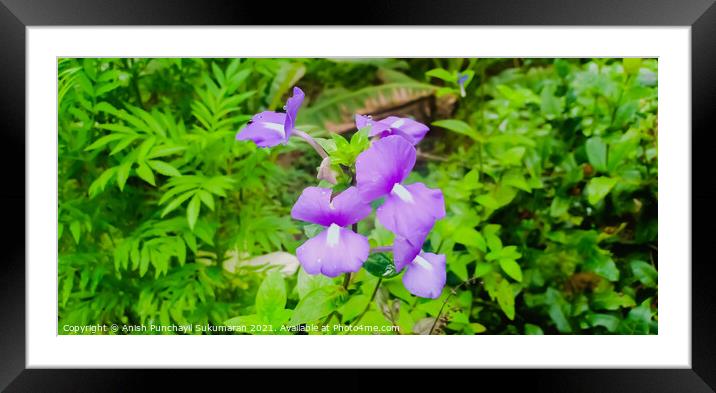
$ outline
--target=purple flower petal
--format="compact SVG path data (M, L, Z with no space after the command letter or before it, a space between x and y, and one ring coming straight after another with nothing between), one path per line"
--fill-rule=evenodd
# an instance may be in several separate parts
M390 193L394 185L403 181L409 174L415 164L416 152L414 147L401 136L389 136L372 143L371 147L359 155L356 160L356 176L357 186L363 198L368 201L374 200Z
M408 267L402 279L405 287L409 292L419 297L430 298L434 299L440 297L446 282L446 255L421 252Z
M371 214L372 209L370 203L364 200L356 187L350 187L334 197L329 207L333 214L333 222L343 227L354 224Z
M357 129L360 129L366 127L371 127L368 134L371 137L378 135L385 136L389 134L390 130L390 125L386 124L381 121L376 121L371 118L367 116L356 114L355 117L355 121ZM385 135L382 134L389 133Z
M325 226L332 225L333 214L330 208L332 190L328 188L312 187L306 187L294 205L291 211L291 217L295 219Z
M381 123L389 125L394 135L401 135L414 145L421 141L429 130L428 126L409 118L402 118L391 116L381 120Z
M393 246L393 251L394 263L397 271L400 272L405 266L413 261L418 254L422 251L422 247L427 237L428 233L419 233L409 239L396 235Z
M284 126L285 131L286 129L287 140L295 128L295 122L297 117L297 113L304 99L305 95L303 91L299 87L294 87L293 92L293 96L288 99L285 108L286 112L286 116Z
M258 114L254 115L245 128L242 129L236 136L236 140L251 140L259 147L272 147L286 142L288 138L284 130L284 123L286 119L286 114L269 111L265 111Z
M321 273L329 277L335 277L344 273L357 272L368 257L370 247L367 238L332 223L329 228L307 241L296 250L297 257L306 272L310 274L316 274Z
M371 208L369 203L363 200L355 187L351 187L342 192L331 200L332 190L328 188L312 187L307 187L302 193L293 207L290 215L295 219L325 226L336 224L342 227L354 224L367 216L371 213Z
M443 193L438 189L430 189L420 182L405 186L396 183L384 202L376 211L379 222L388 229L401 237L413 239L421 234L429 232L436 220L443 218L445 214L445 207Z

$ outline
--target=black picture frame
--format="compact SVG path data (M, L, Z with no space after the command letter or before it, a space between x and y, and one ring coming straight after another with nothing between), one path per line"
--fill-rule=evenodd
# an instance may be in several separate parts
M16 207L25 205L25 106L26 26L147 25L312 25L316 24L425 25L690 26L692 65L692 188L691 192L692 226L692 360L690 369L554 370L464 370L459 377L435 378L424 376L410 380L420 383L436 379L446 387L453 381L478 381L482 387L494 382L510 390L523 383L530 391L575 392L706 392L716 390L716 337L712 324L716 310L716 290L713 258L706 246L716 232L713 225L716 184L707 152L712 154L708 136L714 133L716 100L716 7L713 0L583 0L497 1L445 0L438 2L423 0L386 1L379 4L362 3L354 8L346 3L319 6L297 3L291 8L268 2L244 2L223 0L185 1L137 0L0 0L0 106L2 137L0 204L5 232L0 270L0 388L9 391L129 391L150 389L145 379L161 379L165 391L173 385L189 389L225 380L240 381L235 371L212 372L209 376L198 378L190 371L26 369L25 268L25 211ZM373 371L346 376L346 371L334 371L330 378L350 378L351 383L343 390L357 391L371 390L377 377ZM291 378L275 378L271 372L252 370L250 379L272 379L270 391L279 390L281 384L295 388ZM407 382L392 373L393 378L380 378L383 387L392 379L403 389Z

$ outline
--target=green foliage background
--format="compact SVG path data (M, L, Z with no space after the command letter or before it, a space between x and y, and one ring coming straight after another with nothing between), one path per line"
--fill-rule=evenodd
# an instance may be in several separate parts
M609 334L657 334L657 60L645 59L174 59L60 59L58 63L59 334L67 334L63 326L101 324L164 326L194 324L241 327L266 326L261 333L295 334L281 327L314 324L393 327L389 334ZM304 273L284 274L272 264L263 267L241 262L276 251L294 252L312 230L289 218L289 211L304 186L314 184L319 160L306 144L292 140L288 145L265 150L233 139L254 112L280 109L294 84L302 87L308 95L298 118L299 128L319 137L328 137L326 130L351 120L349 115L399 100L424 102L430 109L430 133L419 146L419 160L411 179L444 190L448 214L433 230L426 248L448 255L448 285L439 300L421 299L410 295L377 254L349 283ZM392 244L391 234L371 220L359 227L375 247ZM457 83L457 72L468 77L464 98ZM350 145L366 147L356 139L338 154L350 161Z

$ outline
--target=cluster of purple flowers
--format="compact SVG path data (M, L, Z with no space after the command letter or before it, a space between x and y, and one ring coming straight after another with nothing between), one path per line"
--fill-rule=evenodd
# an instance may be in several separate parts
M359 271L371 252L367 237L353 231L349 228L372 213L371 203L382 198L383 202L376 210L377 219L386 228L396 235L392 249L395 266L398 272L407 269L402 279L407 290L420 297L435 298L440 296L446 280L446 255L423 252L422 247L435 222L445 216L445 206L442 192L438 189L431 189L420 183L404 184L415 164L416 152L414 145L420 142L429 130L427 126L409 118L388 117L378 121L367 116L355 115L358 129L369 127L369 136L374 137L370 147L358 156L355 163L355 185L334 196L331 188L306 187L293 207L292 218L326 227L323 231L307 241L296 250L297 258L307 273L335 277L341 274ZM237 134L237 140L250 140L260 147L269 147L286 143L293 133L305 139L310 137L295 128L296 115L304 97L303 92L296 86L293 97L289 98L284 113L265 111L254 116L246 127Z

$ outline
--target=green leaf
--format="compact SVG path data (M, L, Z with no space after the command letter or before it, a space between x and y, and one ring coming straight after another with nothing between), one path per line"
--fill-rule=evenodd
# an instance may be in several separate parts
M201 200L197 193L195 194L192 199L189 203L187 207L187 218L190 229L193 230L197 220L200 212Z
M634 75L638 73L640 68L641 68L642 60L641 58L624 58L623 61L623 65L625 72L629 75Z
M448 71L442 68L436 68L430 70L425 73L426 76L431 77L437 78L449 83L455 83L457 79L455 74Z
M180 206L180 205L193 196L197 195L197 190L195 189L186 192L181 195L170 202L161 213L161 217L163 217Z
M590 326L594 327L599 326L606 328L608 332L612 333L616 331L620 323L620 318L609 314L597 313L590 313L586 315L586 319Z
M522 281L522 272L520 267L515 260L511 259L503 259L505 258L499 260L499 264L503 271L512 278L520 282Z
M154 186L156 185L154 175L152 171L149 167L145 162L139 162L137 167L135 171L140 178L144 180L148 183Z
M394 264L391 258L384 253L375 253L370 255L366 261L364 262L363 267L371 274L377 277L389 278L397 275L398 273Z
M619 280L619 270L612 258L604 254L597 254L587 259L584 265L585 271L588 271L596 273L610 281L614 282Z
M484 140L475 129L463 121L459 120L451 119L441 120L433 122L432 125L446 129L469 137L476 141L481 142Z
M199 190L197 193L203 203L212 211L214 210L214 200L212 195L208 192L204 190Z
M461 226L454 232L453 238L456 243L462 244L470 247L474 247L483 252L487 251L486 250L486 242L482 234L473 228Z
M527 323L525 323L524 328L524 334L529 335L543 335L544 333L542 329L538 326L533 324Z
M503 247L502 242L499 237L493 234L486 234L487 245L491 251L497 252L501 251Z
M114 141L125 138L127 134L113 133L108 135L101 137L83 150L89 151L101 148L111 142Z
M337 309L337 303L340 292L342 288L336 285L332 285L316 289L310 292L302 299L298 303L290 320L290 325L296 325L315 321L326 316Z
M634 260L629 263L630 268L635 277L645 286L651 288L657 288L658 278L657 270L650 264L644 261Z
M588 158L590 163L597 171L602 172L607 172L607 146L605 142L599 137L593 137L588 139L585 145Z
M547 119L553 119L561 115L564 110L564 99L555 96L556 86L557 85L551 84L544 86L540 97L541 101L540 107L542 112Z
M269 107L271 109L277 109L282 103L282 96L303 77L306 71L306 67L300 63L286 63L282 63L272 82L268 97Z
M590 180L585 190L587 197L588 201L591 205L595 205L604 199L606 196L617 183L617 179L608 177L595 177Z
M321 274L309 275L302 267L299 271L296 289L299 295L299 299L303 299L308 293L316 289L322 288L328 286L333 285L333 280L330 278Z
M343 322L352 320L359 315L365 310L368 305L370 301L369 297L365 295L355 295L350 298L347 302L338 309L338 312L343 316Z
M606 309L607 310L616 310L620 308L626 308L635 306L636 304L631 296L624 294L619 294L611 290L605 292L597 293L593 295L591 304L593 309L598 310Z
M496 295L498 304L507 317L511 320L514 320L515 314L515 307L514 294L510 285L509 282L503 279L497 285L497 290Z
M181 176L181 174L176 168L169 164L165 162L157 160L148 160L147 162L149 166L159 173L166 176Z
M79 244L80 240L81 230L81 223L78 221L72 221L70 225L70 231L74 240L76 244Z
M269 323L273 323L282 310L284 310L287 298L285 282L281 273L277 271L273 271L267 275L258 289L255 301L256 313Z

